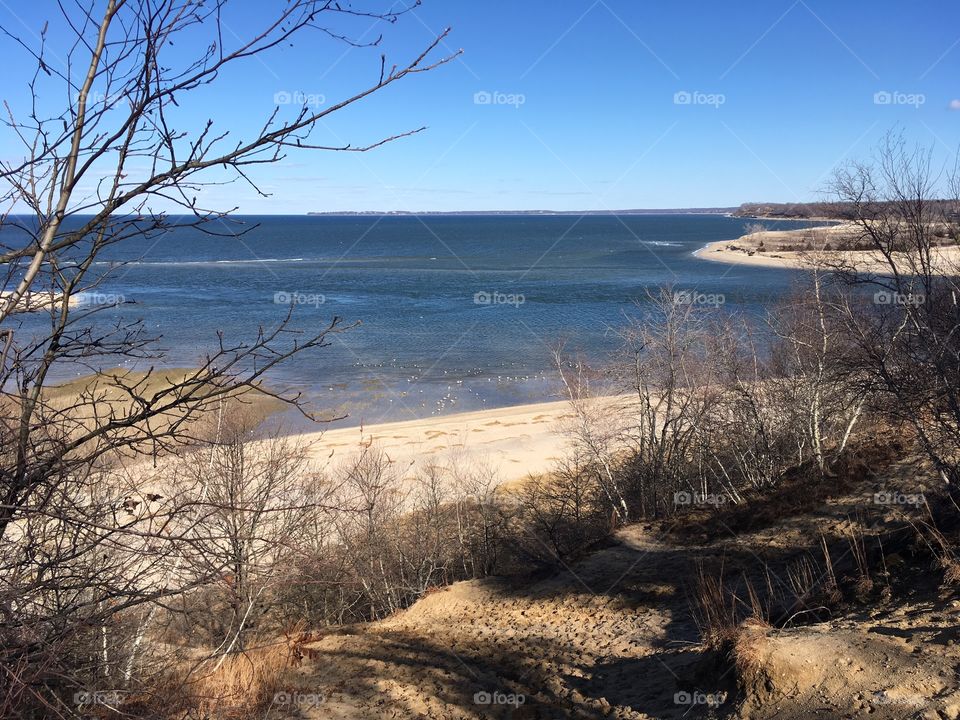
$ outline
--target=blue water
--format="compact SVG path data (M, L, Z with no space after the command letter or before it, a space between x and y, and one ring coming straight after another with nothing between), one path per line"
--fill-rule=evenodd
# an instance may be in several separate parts
M135 238L105 249L95 271L105 274L98 292L135 301L99 313L99 322L141 319L167 352L163 364L182 367L196 363L222 332L228 342L252 338L258 326L273 327L285 316L287 295L299 298L291 324L305 331L324 327L334 315L360 325L335 337L329 346L296 356L269 378L279 388L303 390L317 411L349 411L349 423L408 418L548 399L554 389L549 350L561 339L597 360L616 348L625 313L636 313L636 303L663 284L726 296L725 310L752 312L789 290L794 272L725 265L696 259L691 254L708 242L739 237L748 221L728 217L703 215L613 216L308 217L278 216L240 218L243 224L217 224L213 229L224 234L247 230L242 236L219 237L184 229L149 238ZM39 332L41 319L32 315L17 333ZM523 303L476 302L476 293ZM58 378L88 372L80 367L60 367ZM803 223L769 222L770 227L789 229ZM123 364L141 369L151 363L143 361Z

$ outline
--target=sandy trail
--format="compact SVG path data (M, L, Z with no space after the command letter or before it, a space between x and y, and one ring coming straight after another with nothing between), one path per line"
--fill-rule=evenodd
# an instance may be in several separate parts
M462 582L432 594L393 618L357 629L353 634L335 633L307 647L308 659L300 670L303 692L324 693L329 701L305 716L315 718L601 718L645 718L644 707L672 708L665 717L682 717L691 707L673 704L678 677L689 676L697 656L688 649L697 636L688 616L686 593L671 580L689 573L689 556L649 538L640 527L631 527L618 534L618 544L597 553L566 571L536 583L518 584L500 580ZM321 689L311 684L323 679Z

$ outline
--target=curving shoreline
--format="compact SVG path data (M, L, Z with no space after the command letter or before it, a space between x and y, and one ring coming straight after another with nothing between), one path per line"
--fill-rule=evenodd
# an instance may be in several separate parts
M756 253L752 255L742 251L729 248L738 241L715 241L693 252L694 257L708 261L728 264L787 269L804 269L809 267L809 262L798 253L779 252L767 254Z
M809 269L813 263L813 258L810 252L779 249L781 245L790 245L812 240L817 244L822 245L843 236L850 231L849 224L837 220L835 225L810 227L791 230L769 230L744 235L732 240L714 241L695 251L693 255L699 259L730 264L787 269Z
M820 247L849 235L851 228L850 223L842 222L833 226L808 229L764 231L742 236L737 239L711 242L691 254L699 259L727 264L782 269L809 270L817 268L828 269L855 269L860 273L889 274L890 269L887 261L874 250L780 250L780 244L798 244L812 235L816 236L815 246ZM942 271L953 274L960 265L960 245L936 247L933 251L935 264L941 267Z

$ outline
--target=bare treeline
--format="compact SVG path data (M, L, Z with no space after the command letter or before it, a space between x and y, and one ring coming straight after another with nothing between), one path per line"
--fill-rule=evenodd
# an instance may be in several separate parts
M952 212L960 196L956 173L936 171L928 150L908 148L902 138L891 134L879 148L875 160L839 170L832 186L838 201L850 210L858 244L869 249L867 270L849 256L824 254L792 291L760 317L740 317L712 306L707 295L666 288L638 305L638 315L624 331L624 355L613 366L598 371L561 352L555 357L577 420L567 428L611 514L619 520L669 515L684 506L747 502L751 494L773 491L786 470L804 466L814 475L829 476L856 436L873 432L879 424L917 442L950 489L958 482L960 438L960 267L942 242L943 233L956 234L960 221ZM604 393L632 399L614 407L599 400Z
M799 203L744 203L733 214L739 217L777 219L829 219L852 220L857 219L856 199L847 196L839 195L830 200L821 202ZM928 202L937 206L940 211L955 219L960 215L960 206L955 199L945 199L941 197L931 197Z
M750 494L772 490L786 468L807 464L825 473L843 452L862 419L866 397L851 384L851 376L840 361L847 347L840 316L835 315L836 289L827 289L822 275L814 274L808 286L800 286L763 321L741 319L724 312L698 307L683 294L666 288L637 307L643 312L624 331L625 350L621 361L607 371L606 389L619 388L623 399L615 408L583 395L583 386L569 385L575 404L607 409L569 429L574 445L583 449L612 512L621 520L670 515L685 506L745 502ZM581 376L590 371L579 360L558 357L562 374ZM616 427L601 443L596 440L600 427Z

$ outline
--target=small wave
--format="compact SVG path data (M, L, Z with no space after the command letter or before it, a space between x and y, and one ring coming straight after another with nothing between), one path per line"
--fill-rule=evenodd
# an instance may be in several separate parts
M264 263L279 263L302 262L306 259L302 257L294 258L269 258L236 260L232 259L185 261L165 261L161 260L151 261L97 261L93 265L106 266L196 266L219 265L254 265Z
M642 241L642 244L664 247L675 247L680 246L680 243L668 241Z
M285 262L300 262L304 260L304 258L301 257L297 258L266 258L250 260L222 260L210 261L216 264L249 264L262 263Z

